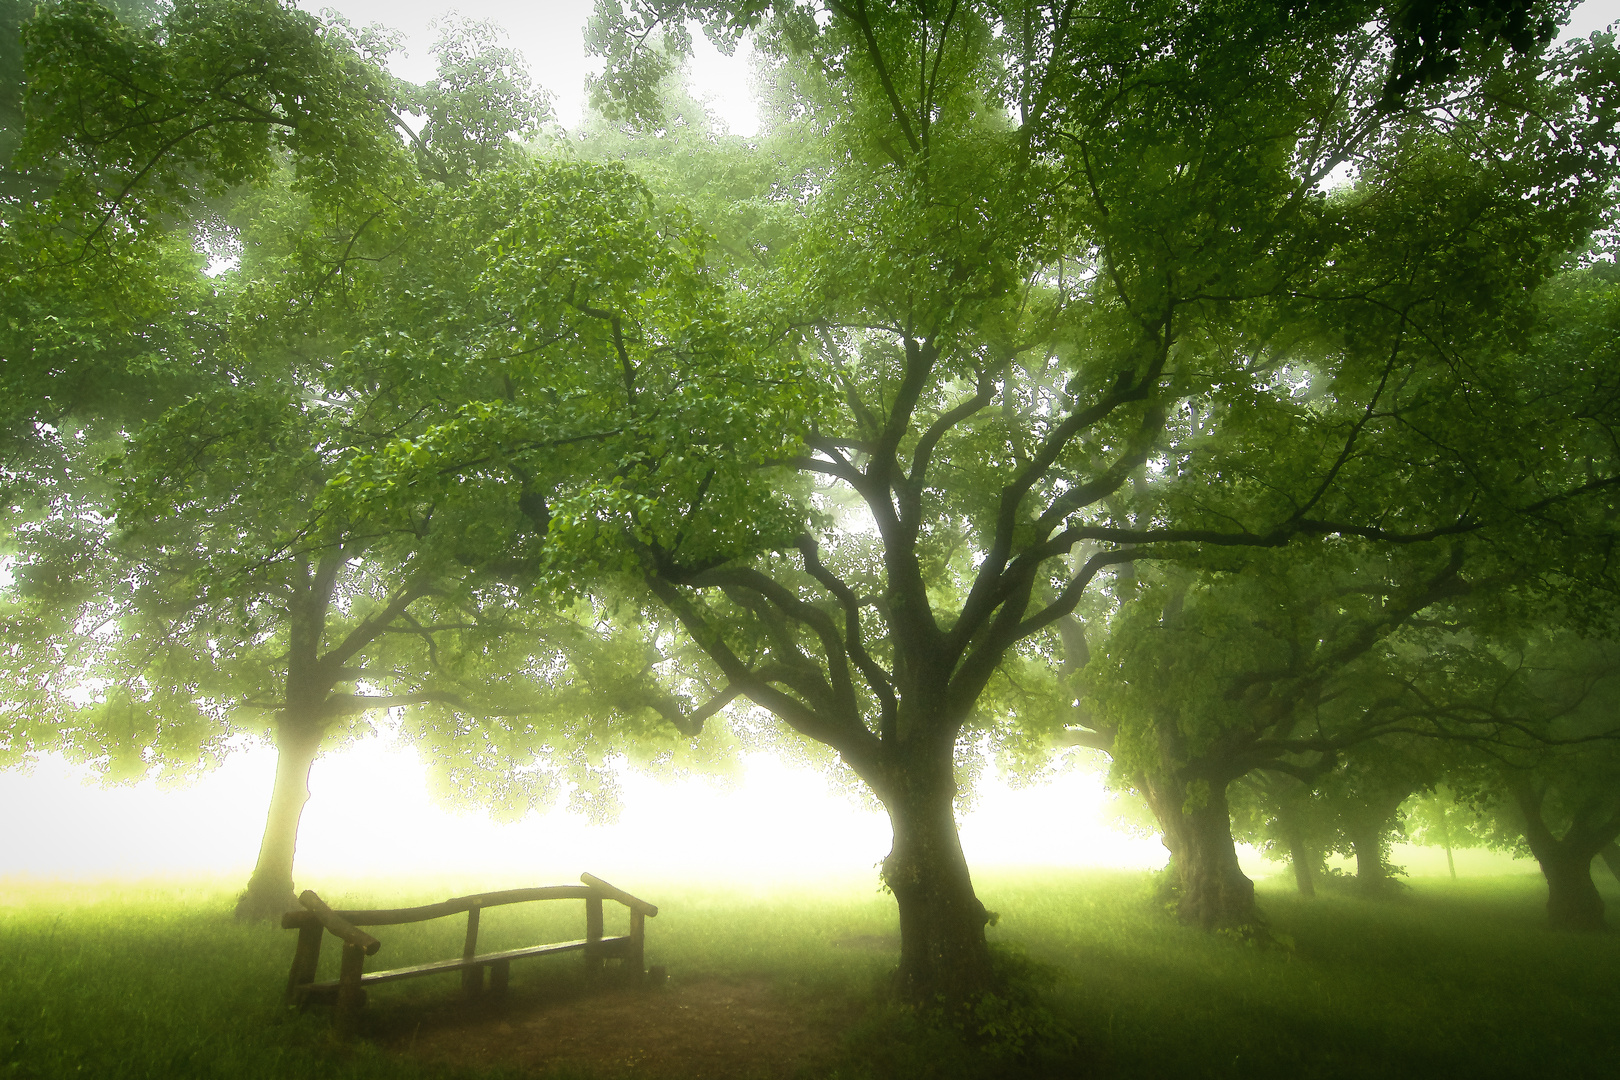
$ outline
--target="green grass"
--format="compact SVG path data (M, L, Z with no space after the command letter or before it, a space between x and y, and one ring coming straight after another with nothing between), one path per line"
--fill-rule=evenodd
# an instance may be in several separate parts
M795 1002L854 1004L863 1013L830 1077L963 1077L994 1074L1123 1077L1608 1076L1614 1073L1614 1019L1620 1011L1620 935L1557 935L1543 929L1545 890L1536 876L1416 880L1400 899L1379 903L1332 895L1305 902L1278 887L1261 888L1271 924L1294 948L1265 950L1179 927L1152 906L1144 874L1051 871L979 875L980 894L1002 917L991 938L1021 950L1050 976L1040 1000L1058 1037L1020 1058L964 1052L956 1040L884 1005L879 991L892 953L833 942L880 943L897 932L892 900L867 883L765 892L650 881L629 886L662 908L649 927L649 962L667 964L675 978L764 975ZM294 935L230 920L231 890L220 883L85 886L12 881L0 886L0 1078L333 1078L489 1076L410 1065L369 1045L334 1045L324 1010L290 1015L279 1004ZM488 948L580 935L578 903L552 903L489 911L481 943ZM459 952L461 919L381 931L389 967ZM333 906L429 902L467 889L462 884L394 882L331 890ZM373 1009L418 1010L454 997L453 980L432 978L380 988ZM1620 891L1606 878L1600 886L1620 922Z

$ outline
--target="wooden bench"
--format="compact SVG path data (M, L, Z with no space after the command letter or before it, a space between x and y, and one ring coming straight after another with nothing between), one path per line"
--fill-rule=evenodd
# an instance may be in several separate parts
M657 915L658 908L590 874L581 874L582 884L509 890L450 899L442 903L412 908L381 910L333 910L311 890L298 896L305 910L285 913L282 928L300 931L286 990L287 1005L301 1008L313 1003L334 1004L339 1032L351 1032L369 985L449 972L461 972L463 994L472 999L484 994L484 970L489 969L489 990L492 995L505 994L512 960L576 951L583 952L588 971L599 971L605 959L617 959L633 978L642 976L644 960L645 918ZM585 938L481 954L476 951L480 916L484 908L551 899L583 899L585 903ZM464 913L468 914L462 957L382 971L364 972L365 957L377 954L382 944L359 927L409 924ZM314 982L324 933L329 931L343 942L339 978L333 982ZM605 938L603 901L611 899L630 909L630 933Z

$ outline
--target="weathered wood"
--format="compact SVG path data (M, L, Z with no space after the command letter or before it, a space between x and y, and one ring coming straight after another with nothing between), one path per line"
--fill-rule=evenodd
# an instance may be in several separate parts
M300 903L318 918L323 926L346 943L362 949L366 955L374 955L380 948L381 942L358 928L332 909L311 890L305 890L298 898Z
M633 911L639 911L647 916L655 917L659 911L656 906L619 889L607 882L588 873L583 873L580 880L607 898L614 899L628 907Z
M469 961L478 954L476 948L481 912L481 907L473 906L468 911L463 953L463 961ZM483 966L472 965L462 968L462 988L464 995L470 999L480 996L483 989Z
M357 1023L359 1011L365 1003L365 993L361 984L365 952L364 947L346 941L343 946L336 1005L337 1009L337 1025L339 1036L346 1037L352 1035Z
M632 909L630 915L630 929L624 961L632 977L639 981L644 971L645 916L640 910Z
M593 895L586 899L586 939L585 960L588 973L594 974L600 970L603 957L602 943L604 928L603 900L601 896Z
M435 974L461 971L469 965L480 966L539 956L584 950L588 942L582 939L484 954L468 959L449 959L382 971L365 973L359 978L362 986ZM333 981L310 984L301 988L301 995L306 1001L321 1002L337 989L338 983ZM624 937L604 938L600 945L612 949L620 948L629 940Z
M497 999L504 998L508 990L510 970L510 959L503 959L489 964L490 980L489 989L491 996Z
M644 964L645 918L657 915L657 907L585 873L581 885L507 890L451 899L440 904L403 909L335 911L310 890L298 898L306 910L285 913L282 927L300 931L287 989L287 1001L301 1005L317 1002L336 1004L338 1032L351 1035L366 999L366 985L440 973L461 972L464 994L475 998L485 991L484 969L489 968L488 992L501 996L509 987L511 960L582 950L588 972L597 973L606 959L622 960L625 971L640 975ZM482 954L477 951L482 908L545 899L583 899L586 904L586 938ZM358 927L420 922L464 912L468 917L462 957L365 974L364 956L376 954L382 944ZM322 937L329 930L343 942L340 976L335 982L314 983ZM631 933L612 937L604 936L604 901L609 898L630 908Z
M554 899L586 899L597 892L587 885L562 885L510 890L454 898L437 904L400 909L350 910L333 910L333 914L355 927L410 924L462 913L473 907L486 908L531 901ZM282 921L283 929L294 929L319 920L312 912L293 911L285 914Z
M313 982L318 966L324 927L317 921L314 925L300 927L298 940L289 976L285 999L289 1007L300 1003L300 988Z

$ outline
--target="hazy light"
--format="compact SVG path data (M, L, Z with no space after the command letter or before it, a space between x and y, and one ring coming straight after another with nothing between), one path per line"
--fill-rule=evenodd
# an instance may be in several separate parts
M431 22L447 15L493 22L508 32L510 45L524 55L536 82L552 93L559 122L566 128L578 127L584 114L584 79L599 61L585 58L582 32L593 7L593 0L542 0L532 3L513 3L508 0L459 0L453 7L416 0L337 0L300 0L299 7L314 13L331 7L358 26L377 23L405 34L407 55L395 55L388 66L395 75L418 84L433 78L437 69L430 48L438 38ZM695 34L691 79L693 90L736 135L751 136L758 130L757 109L750 90L751 47L745 42L731 58L720 55L699 32Z
M378 736L322 758L314 766L298 851L298 879L303 884L328 876L482 873L536 880L570 880L582 872L779 880L874 872L891 843L888 819L832 789L823 775L764 755L750 756L740 780L731 785L697 778L667 783L627 770L622 780L625 810L616 825L594 826L562 810L503 825L478 812L457 812L433 800L417 753ZM119 876L195 872L247 875L256 856L274 772L274 754L268 747L242 749L190 787L162 790L154 783L105 788L59 758L48 758L29 773L0 772L0 816L31 827L14 830L0 855L0 875ZM1101 824L1108 798L1097 775L1075 772L1017 791L991 777L962 825L963 846L973 867L1048 865L1150 867L1163 864L1164 850L1156 841L1127 836Z

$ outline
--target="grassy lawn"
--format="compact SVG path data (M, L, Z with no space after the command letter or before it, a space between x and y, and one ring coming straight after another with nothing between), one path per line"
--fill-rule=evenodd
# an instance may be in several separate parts
M897 935L893 902L869 883L762 892L673 882L621 882L662 909L649 926L649 962L668 965L672 980L764 979L797 1008L834 1005L855 1017L840 1056L812 1075L841 1078L1004 1075L1187 1076L1611 1076L1616 1066L1614 1017L1620 1016L1620 935L1558 936L1542 928L1544 888L1536 877L1417 878L1401 899L1378 903L1333 894L1305 902L1280 888L1261 888L1273 929L1294 947L1266 950L1180 928L1151 906L1148 879L1138 873L1050 872L981 874L979 892L1001 919L990 935L1033 961L1049 983L1041 999L1062 1039L1024 1059L976 1055L884 1006L880 991ZM420 1063L368 1042L335 1045L323 1010L293 1015L279 1006L294 935L230 921L231 890L222 883L93 886L9 881L0 885L0 1077L493 1077L504 1073ZM481 945L490 949L581 936L576 902L529 905L486 913ZM380 930L382 967L436 959L459 952L460 919ZM338 907L430 902L467 889L464 882L356 883L323 895ZM453 978L393 983L374 992L371 1010L381 1018L455 999ZM1599 878L1614 917L1620 920L1620 889ZM571 979L570 958L556 958L553 977ZM514 970L514 984L548 977Z

